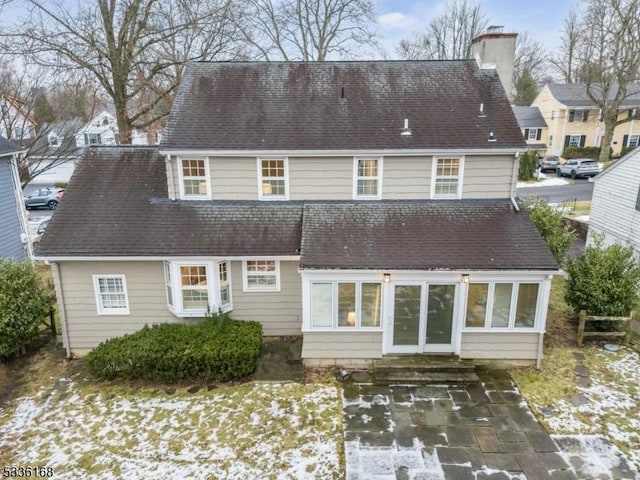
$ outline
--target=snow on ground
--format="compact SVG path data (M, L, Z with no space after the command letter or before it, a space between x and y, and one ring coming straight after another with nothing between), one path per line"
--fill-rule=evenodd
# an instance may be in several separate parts
M640 467L640 354L625 348L616 353L600 350L586 351L591 383L590 387L577 387L582 397L582 401L571 402L570 399L558 399L553 406L553 413L545 416L545 420L552 433L561 434L586 435L601 434L623 450L635 465ZM533 408L545 407L530 402Z
M538 182L517 182L517 188L528 188L543 187L565 185L569 183L569 181L563 178L555 176L547 175L541 173Z
M342 441L338 392L335 387L293 384L243 386L168 395L163 392L132 393L104 390L85 391L70 381L55 390L17 400L0 413L0 463L19 465L45 465L53 468L56 478L92 479L205 478L228 478L232 479L265 478L266 472L274 479L342 478L339 456Z

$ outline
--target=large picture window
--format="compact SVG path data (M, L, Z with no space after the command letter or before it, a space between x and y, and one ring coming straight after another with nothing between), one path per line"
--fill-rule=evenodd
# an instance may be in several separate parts
M453 157L451 158L435 158L433 163L432 194L432 198L439 199L454 199L461 198L463 159Z
M377 199L381 198L382 159L378 158L356 158L354 166L355 172L354 198L359 199Z
M487 282L485 283L470 283L468 290L465 323L465 327L471 329L475 328L490 329L512 329L535 328L540 283L509 283Z
M209 192L208 169L207 160L203 159L182 159L180 163L180 172L182 196L184 198L204 199L209 197Z
M259 198L262 200L284 200L288 199L288 163L286 159L258 159L259 181Z
M114 275L110 274L108 275L93 275L95 297L96 299L97 313L100 315L121 315L130 314L125 275Z
M311 282L311 328L340 329L381 328L382 284L377 282Z
M259 260L248 260L243 262L244 291L280 291L280 276L279 272L280 266L278 261L270 259Z

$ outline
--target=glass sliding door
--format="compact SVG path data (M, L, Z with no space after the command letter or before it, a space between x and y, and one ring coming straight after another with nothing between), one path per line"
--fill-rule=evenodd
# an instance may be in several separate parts
M420 336L422 301L422 285L395 285L394 290L393 313L393 347L410 347L397 349L407 351L419 351L420 347Z
M447 285L429 284L428 288L426 330L426 335L425 339L426 351L430 345L444 345L446 349L452 344L452 332L454 313L456 285Z

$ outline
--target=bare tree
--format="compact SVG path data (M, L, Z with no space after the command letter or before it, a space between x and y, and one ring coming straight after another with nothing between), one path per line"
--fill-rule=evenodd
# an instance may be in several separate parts
M396 49L399 56L405 59L463 59L471 57L471 43L473 39L485 30L488 24L487 18L479 3L472 0L449 0L442 13L431 21L424 32L414 34L412 38L402 40Z
M71 10L65 0L23 0L29 6L29 16L23 24L17 25L4 35L3 47L7 52L28 56L41 65L69 70L80 69L90 73L114 103L120 143L130 143L132 130L148 126L167 114L166 108L157 108L172 96L179 82L181 67L189 59L211 59L223 49L210 52L208 46L225 43L225 38L212 40L211 36L225 30L219 26L230 24L229 12L234 0L93 0L80 3L76 10ZM178 36L182 39L189 38L188 48L178 51L175 47Z
M577 10L573 9L569 13L564 22L561 39L561 44L557 55L550 60L555 69L561 74L565 83L574 83L578 82L577 73L580 67L577 65L578 59L581 55L579 50L585 43L583 39L585 34L584 30L584 26L579 19L579 15Z
M282 60L323 61L332 56L343 58L352 56L365 46L372 47L377 46L377 35L374 30L375 20L372 0L247 0L246 5L246 23L239 26L248 45L254 50L257 57L266 60Z
M640 0L589 0L581 16L577 29L586 33L579 36L579 42L574 52L576 59L575 68L571 74L584 78L586 93L592 102L600 108L604 129L603 141L600 156L601 162L610 159L612 137L616 126L631 120L632 116L628 109L621 108L626 99L632 94L637 94L638 90L632 82L637 81L640 77Z
M548 57L548 53L541 41L535 39L528 31L518 34L516 42L513 74L514 98L515 105L529 105L538 92L543 78L547 73Z

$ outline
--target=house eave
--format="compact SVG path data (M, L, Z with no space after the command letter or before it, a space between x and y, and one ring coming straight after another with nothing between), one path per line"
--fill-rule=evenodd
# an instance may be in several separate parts
M376 155L391 156L440 155L444 154L451 155L513 155L517 153L523 153L527 151L527 146L515 146L495 148L448 148L404 149L358 150L245 150L220 150L186 149L163 149L161 145L158 152L162 155L182 156L186 155L209 156L241 157L252 156L290 156L323 157L365 156Z
M96 255L92 256L64 255L41 255L33 257L35 260L49 262L76 261L94 261L98 262L117 261L195 261L204 259L237 260L237 261L270 258L282 261L300 261L300 255L266 255L244 256L197 255L187 256L182 255L146 256L100 256Z

